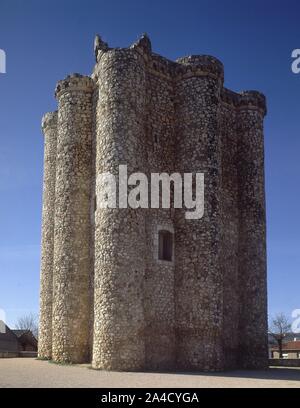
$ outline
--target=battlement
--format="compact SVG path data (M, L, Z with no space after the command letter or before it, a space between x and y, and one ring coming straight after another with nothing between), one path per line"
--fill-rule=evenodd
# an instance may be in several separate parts
M74 92L78 91L85 92L91 92L93 88L94 84L94 83L91 77L86 76L76 73L69 75L63 80L60 80L57 84L55 90L55 96L58 100L65 92Z
M238 110L243 110L247 109L252 110L257 110L261 112L264 117L267 112L266 100L265 96L261 93L257 91L243 91L239 93L230 90L226 88L223 88L221 94L221 99L224 104Z
M152 50L152 47L150 39L147 35L148 34L143 34L137 41L130 46L131 49L136 49L142 51L143 54L151 54Z
M265 116L267 112L266 99L265 95L257 91L251 90L247 91L243 91L239 93L238 106L239 109L256 109L261 110L261 111Z
M57 125L58 110L53 112L49 112L45 114L44 115L42 119L42 128L44 132L45 132L47 128L55 128Z
M172 61L166 58L152 52L151 42L148 36L144 34L135 42L130 46L126 48L110 48L107 43L103 42L99 35L96 36L94 43L94 50L96 57L96 61L98 64L103 54L110 52L116 52L120 54L126 55L126 51L131 51L133 50L140 54L145 60L149 70L168 79L175 77L180 78L193 75L206 75L215 78L220 78L223 83L224 75L224 68L222 63L215 57L207 55L192 55L179 58L175 61Z
M189 73L212 76L213 78L217 78L224 79L224 68L222 63L217 58L207 55L193 55L189 56L183 57L177 59L176 62L180 65L175 68L178 73Z

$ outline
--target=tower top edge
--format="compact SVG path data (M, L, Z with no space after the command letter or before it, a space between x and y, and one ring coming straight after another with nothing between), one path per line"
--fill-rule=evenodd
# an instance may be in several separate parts
M266 99L265 95L258 91L252 90L237 92L231 90L224 87L221 92L221 98L224 103L228 105L231 105L240 110L251 109L257 109L262 111L264 115L267 113L267 108Z
M115 54L119 56L126 57L126 53L128 52L128 56L132 54L132 51L136 51L139 55L143 56L150 68L154 68L154 71L161 71L163 74L180 75L188 72L201 71L203 75L207 74L224 79L224 67L222 62L214 56L208 55L189 55L172 60L165 57L152 51L151 42L147 34L143 34L138 40L128 47L116 47L112 48L97 35L94 42L94 49L96 60L96 66L93 72L97 71L97 66L105 54L111 55Z
M93 79L89 76L82 75L77 73L75 73L68 75L65 79L58 81L58 82L55 89L55 97L58 99L63 93L72 91L91 92L92 92L94 84L94 83Z
M254 90L245 90L247 91L242 91L238 93L239 99L238 107L240 110L245 109L257 109L261 110L264 116L266 115L267 111L267 109L266 96L262 93L258 91Z
M42 128L43 132L44 131L48 128L55 128L57 125L58 116L58 112L57 110L53 112L48 112L43 115L41 124Z

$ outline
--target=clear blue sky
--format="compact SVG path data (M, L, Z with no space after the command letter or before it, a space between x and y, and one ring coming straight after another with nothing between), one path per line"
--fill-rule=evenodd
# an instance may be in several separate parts
M257 89L265 93L268 99L268 114L265 125L266 181L268 234L268 272L269 310L271 314L282 311L290 315L292 310L300 307L300 220L299 211L300 189L300 139L299 135L300 75L293 74L290 67L292 50L300 47L300 30L299 26L300 2L295 0L278 1L274 0L229 1L211 0L152 1L54 0L0 0L0 48L5 50L7 55L7 75L0 74L0 274L0 309L6 310L8 323L13 325L17 317L26 311L38 311L43 150L43 138L39 127L43 113L56 109L53 93L56 82L72 72L90 73L94 64L93 47L94 36L97 32L112 46L128 46L144 32L149 33L154 51L172 59L189 54L211 54L221 59L225 66L225 85L234 90Z

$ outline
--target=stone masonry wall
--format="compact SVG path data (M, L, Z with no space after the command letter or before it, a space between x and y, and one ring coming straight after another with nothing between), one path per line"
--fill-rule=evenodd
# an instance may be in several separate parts
M145 358L143 296L143 286L145 274L145 209L100 209L98 203L95 216L95 269L94 292L94 334L93 367L116 370L139 370L145 367ZM128 50L110 50L102 56L96 69L97 83L99 92L96 118L96 193L98 202L102 187L97 177L100 173L109 172L117 176L119 164L128 164L128 174L139 171L145 172L146 160L146 145L143 141L145 125L146 101L146 81L145 64L141 55L134 49Z
M144 302L145 336L146 368L154 370L169 370L175 367L175 313L174 282L175 260L171 262L158 259L159 230L166 230L174 233L174 210L161 208L147 210L146 222L147 256L146 273L144 285ZM174 90L171 63L159 57L151 57L151 51L149 48L145 54L147 61L147 99L148 103L147 124L145 139L148 143L147 149L148 177L149 181L151 173L162 173L173 174L175 166L175 140L174 136L175 126L174 122L175 108Z
M223 90L221 97L222 98L221 119L220 133L222 148L222 232L221 271L223 277L223 334L224 364L226 368L233 368L237 366L238 336L239 312L238 262L238 248L239 218L237 164L237 141L236 118L236 109L232 102L226 100L226 96L232 99L232 94L227 90Z
M240 225L239 234L239 273L240 315L239 324L240 348L239 353L240 365L246 368L267 368L267 362L265 357L267 353L267 300L266 293L267 289L266 274L266 225L264 179L263 119L265 114L265 97L257 92L251 91L242 94L239 104L237 121L239 142L238 155Z
M40 294L40 301L39 346L39 358L50 359L52 356L52 315L53 293L53 266L54 244L54 222L55 200L56 164L57 132L57 112L45 114L42 121L42 127L45 139L44 144L44 165L43 198L42 244L41 267Z
M217 370L246 367L264 368L267 364L266 331L266 278L263 121L266 110L264 97L254 90L238 94L223 87L224 72L222 63L211 56L189 56L173 62L152 52L150 40L145 35L129 48L111 48L97 36L95 40L96 65L91 77L73 75L58 83L56 91L59 106L57 130L52 120L44 119L45 147L45 160L41 286L41 335L38 355L59 361L78 362L92 361L93 368L112 370ZM98 176L106 171L118 177L119 165L127 165L128 177L134 172L142 172L150 178L151 173L204 173L205 181L204 215L201 219L189 220L185 217L186 209L172 209L173 192L171 187L171 208L128 208L104 209L99 206L106 182ZM158 259L158 238L160 229L173 233L173 254L171 262Z
M91 262L90 234L91 224L90 220L92 163L92 104L93 82L91 78L78 75L73 75L58 83L56 90L56 96L58 100L58 126L56 172L55 207L54 255L53 282L53 315L52 356L55 361L80 363L89 361L90 355L89 343L90 323L90 275L92 267Z
M182 173L189 173L204 172L205 182L205 210L204 215L201 219L193 220L186 220L182 210L177 210L176 231L175 239L176 263L175 281L177 341L177 364L179 368L189 370L201 369L210 370L223 369L222 336L222 314L223 308L222 287L223 279L220 268L221 234L221 141L219 135L220 97L223 81L223 66L218 60L208 57L200 56L179 60L186 65L183 74L176 82L177 104L177 142L176 163Z

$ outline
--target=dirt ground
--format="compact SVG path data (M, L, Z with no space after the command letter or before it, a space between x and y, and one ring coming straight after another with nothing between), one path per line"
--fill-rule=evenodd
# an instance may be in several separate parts
M70 366L53 364L46 361L41 361L31 358L8 358L6 359L0 359L0 387L20 387L24 388L31 387L48 387L52 388L59 387L87 387L100 388L127 387L131 388L138 387L148 388L153 387L191 387L208 388L212 387L225 388L245 387L249 388L276 387L300 387L300 368L271 368L266 371L234 371L223 373L150 373L140 372L136 373L99 371L93 370L85 365L76 365Z

